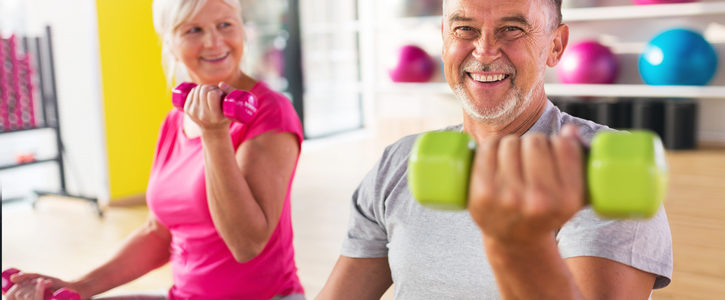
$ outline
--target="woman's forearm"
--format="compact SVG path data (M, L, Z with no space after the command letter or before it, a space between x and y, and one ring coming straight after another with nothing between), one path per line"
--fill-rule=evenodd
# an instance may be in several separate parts
M137 230L128 237L119 251L107 262L80 278L71 282L71 288L79 292L83 300L131 281L167 263L170 256L170 236L166 230L157 228L160 224L148 224ZM162 230L161 234L156 230Z
M227 130L220 132L205 132L202 137L204 144L205 176L210 213L215 226L237 261L244 262L256 256L264 247L276 224L272 223L257 199L237 162L232 144Z

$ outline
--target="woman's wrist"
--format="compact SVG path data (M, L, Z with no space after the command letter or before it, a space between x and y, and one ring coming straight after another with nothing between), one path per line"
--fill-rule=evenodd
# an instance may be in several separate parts
M78 293L79 294L81 299L87 299L91 298L94 294L95 293L89 289L93 286L88 280L89 279L79 279L77 280L68 282L68 285L64 288L70 289Z
M228 124L224 126L220 126L209 128L202 128L201 131L201 136L203 140L217 140L226 138L227 140L229 137L229 128Z

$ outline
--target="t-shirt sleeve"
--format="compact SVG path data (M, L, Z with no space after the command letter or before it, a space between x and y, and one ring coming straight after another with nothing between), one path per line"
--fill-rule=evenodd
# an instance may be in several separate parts
M620 220L602 219L590 208L583 209L561 228L557 235L557 239L560 252L563 258L582 256L593 256L605 258L657 275L653 288L657 289L665 287L671 282L673 266L672 242L670 228L664 208L662 206L654 217L644 220Z
M341 254L348 257L361 258L387 257L388 253L387 242L388 244L388 237L385 226L384 211L385 196L383 190L383 181L380 177L384 175L384 167L386 159L385 153L381 159L364 178L353 194L350 210L350 216L347 234L343 242Z
M237 134L232 134L235 147L238 147L243 141L252 139L267 131L288 132L294 134L300 146L304 138L300 121L291 103L286 97L271 92L264 95L265 99L260 99L261 105L255 117L252 122L246 125L248 127L244 133L240 136Z

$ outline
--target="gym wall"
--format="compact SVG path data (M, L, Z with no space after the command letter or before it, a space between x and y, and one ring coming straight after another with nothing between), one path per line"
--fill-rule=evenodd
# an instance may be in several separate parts
M116 1L97 0L98 29L102 87L105 121L106 146L108 163L108 176L111 202L118 199L144 194L148 179L158 132L161 122L170 108L170 93L167 89L161 66L160 46L152 25L151 2L146 0Z

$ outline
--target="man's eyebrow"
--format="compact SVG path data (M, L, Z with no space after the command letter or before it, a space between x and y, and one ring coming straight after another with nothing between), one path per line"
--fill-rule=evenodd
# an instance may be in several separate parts
M518 23L526 27L531 27L531 25L526 18L522 15L514 15L512 16L507 16L500 19L501 22L511 22ZM464 16L464 15L457 13L453 13L448 19L449 23L458 22L468 22L473 21L473 18Z
M469 22L473 20L472 18L468 17L465 16L458 13L453 13L448 19L448 20L450 23L457 22Z
M500 22L511 22L518 23L525 26L526 27L531 27L531 25L525 17L521 15L515 15L511 16L502 17Z

